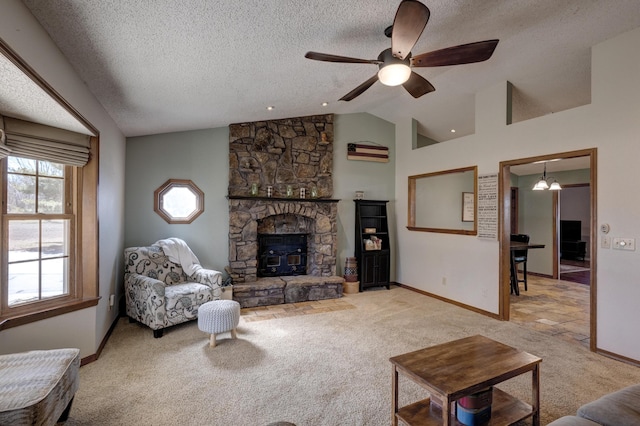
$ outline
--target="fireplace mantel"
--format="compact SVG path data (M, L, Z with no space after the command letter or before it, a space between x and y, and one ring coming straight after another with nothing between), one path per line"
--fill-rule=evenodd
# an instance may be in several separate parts
M340 199L316 198L296 198L274 197L248 196L243 196L229 195L226 197L230 200L251 200L262 201L285 202L302 202L325 203L336 203L340 201Z

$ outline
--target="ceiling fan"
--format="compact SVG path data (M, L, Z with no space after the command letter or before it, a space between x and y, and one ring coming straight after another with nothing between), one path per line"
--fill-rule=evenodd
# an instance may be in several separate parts
M329 62L374 64L379 66L378 73L341 98L340 100L349 101L357 97L379 80L384 84L390 86L402 85L414 98L418 98L425 94L436 90L431 83L411 69L417 67L432 67L465 64L485 61L491 57L499 41L495 39L454 46L413 56L411 51L425 28L430 16L430 11L425 5L416 0L402 0L396 13L393 24L385 30L385 35L391 38L391 48L382 51L376 59L368 60L314 52L306 52L305 57L310 59Z

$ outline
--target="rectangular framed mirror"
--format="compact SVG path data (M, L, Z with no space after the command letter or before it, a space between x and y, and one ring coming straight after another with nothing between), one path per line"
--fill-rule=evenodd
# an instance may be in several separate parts
M469 235L477 235L477 166L461 168L411 176L408 177L408 223L407 228L414 231L447 233Z

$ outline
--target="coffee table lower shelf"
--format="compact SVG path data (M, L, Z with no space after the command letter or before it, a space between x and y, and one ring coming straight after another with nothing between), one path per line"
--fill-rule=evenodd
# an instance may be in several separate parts
M533 411L532 406L514 397L499 389L494 387L491 419L488 425L511 425L532 415ZM399 409L396 415L399 420L410 426L421 426L442 425L442 416L441 407L435 404L431 404L430 398L422 400L406 406ZM452 412L450 423L454 425L463 425L455 419L455 412Z

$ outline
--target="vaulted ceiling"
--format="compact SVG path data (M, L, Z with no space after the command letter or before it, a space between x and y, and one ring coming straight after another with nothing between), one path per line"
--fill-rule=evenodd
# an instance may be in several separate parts
M329 113L368 112L391 122L401 117L416 117L420 133L439 141L474 133L474 96L479 90L507 80L514 84L514 122L590 103L590 46L640 25L640 0L609 1L601 0L423 0L432 13L428 25L412 51L416 54L480 40L500 39L495 53L487 62L416 70L436 87L436 91L415 99L400 87L388 87L378 83L350 102L337 100L377 72L377 65L329 63L304 59L307 50L373 60L391 44L383 29L392 24L399 1L377 0L270 0L134 0L23 0L107 111L127 136L226 126L231 123Z

